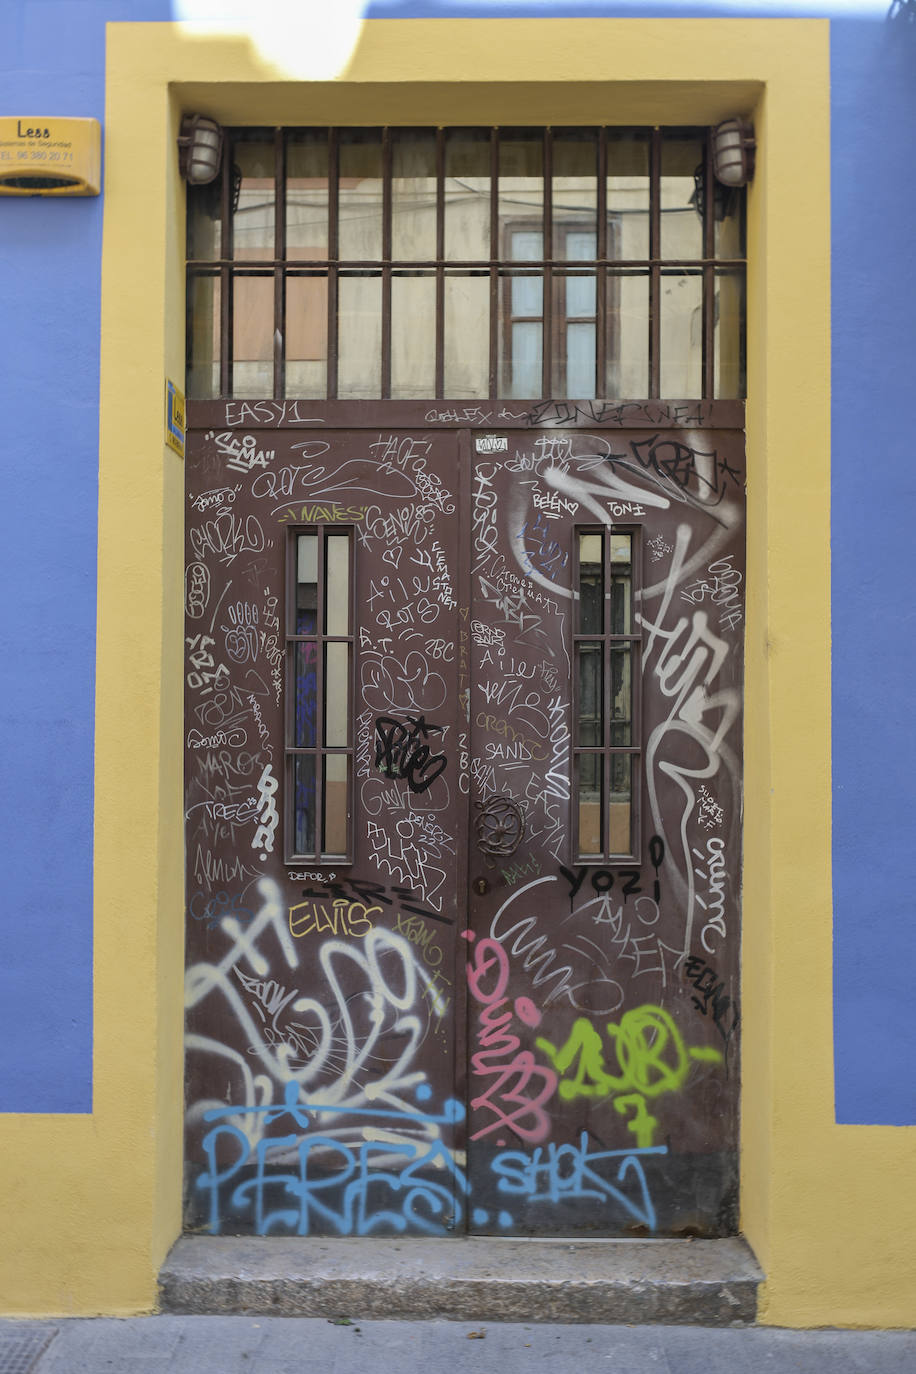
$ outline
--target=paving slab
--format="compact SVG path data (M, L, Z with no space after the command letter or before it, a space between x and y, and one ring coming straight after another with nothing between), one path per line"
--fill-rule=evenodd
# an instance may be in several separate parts
M195 1314L245 1314L367 1318L608 1323L696 1323L715 1326L752 1323L756 1318L757 1288L763 1277L750 1249L742 1239L594 1242L501 1240L492 1238L398 1240L184 1237L175 1245L160 1273L160 1299L163 1312Z
M54 1322L0 1321L0 1374L365 1374L428 1374L430 1369L447 1369L449 1374L531 1374L536 1366L562 1374L574 1369L585 1374L679 1374L702 1369L703 1374L861 1374L908 1374L916 1369L916 1332L858 1331L791 1331L760 1327L710 1328L683 1326L483 1322L336 1320L313 1318L159 1316L142 1318L61 1319ZM26 1365L1 1362L14 1349L32 1362Z

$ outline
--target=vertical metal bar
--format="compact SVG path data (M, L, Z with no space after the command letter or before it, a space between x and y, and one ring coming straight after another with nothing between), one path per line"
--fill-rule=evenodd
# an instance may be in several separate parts
M639 864L641 855L642 813L642 757L640 752L631 756L631 770L630 774L631 794L631 842L632 850L635 860Z
M286 255L286 194L284 129L276 128L274 136L275 226L274 256L275 262L274 271L273 390L274 399L281 399L285 393L286 285L283 263Z
M233 295L234 279L230 268L223 267L220 274L221 282L220 309L221 320L220 325L221 342L220 371L220 394L227 397L233 395L233 369L232 354L234 345L233 334Z
M327 333L327 399L336 399L338 392L338 292L339 270L339 152L338 131L332 127L328 132L328 260L327 296L328 300Z
M610 853L610 822L609 795L612 771L611 734L612 703L611 699L612 669L613 658L612 651L613 566L611 558L611 541L613 526L601 530L602 572L602 649L601 653L602 669L601 698L602 724L602 747L601 812L600 816L602 853L607 857Z
M579 787L580 757L577 750L581 737L580 677L581 643L577 636L582 633L581 608L581 572L580 567L581 527L572 525L572 579L573 599L571 604L572 666L572 677L570 699L571 734L570 739L570 810L572 845L572 852L577 855L581 853Z
M275 224L275 238L274 255L277 262L283 262L286 257L286 207L287 203L286 184L286 153L287 131L278 126L274 134Z
M194 332L194 326L197 321L197 310L195 302L195 293L197 277L186 268L185 279L185 391L188 396L193 396L191 384L192 371L195 361Z
M232 137L228 133L225 137L225 146L222 163L220 197L221 231L221 257L225 260L230 260L233 256L234 247L233 240L233 198L234 164L233 160L234 144Z
M391 384L391 263L392 241L392 149L391 130L386 127L382 134L382 260L381 343L381 398L390 398Z
M295 825L295 793L291 747L294 742L292 726L292 713L295 696L295 651L290 642L291 626L294 622L291 612L293 605L292 574L298 548L296 535L287 527L284 546L285 560L283 586L284 590L283 609L284 663L284 691L283 695L284 799L283 829L284 837L284 858L294 853Z
M284 799L282 827L283 827L284 860L288 861L289 857L295 853L295 788L293 755L284 750L283 763L283 795ZM287 674L289 674L289 651L287 647Z
M498 199L499 177L499 130L493 127L490 134L490 277L489 304L490 308L489 329L489 398L496 398L498 394L499 299L499 283L498 262L500 257L499 246L499 208Z
M631 717L633 721L631 739L640 745L631 765L631 824L633 852L639 859L641 848L642 820L642 678L642 645L641 636L632 641L631 686L633 697L631 705ZM631 594L630 627L634 628L637 594L641 591L644 581L643 526L636 526L631 534Z
M353 814L354 808L353 804L354 790L354 756L351 750L345 755L346 767L346 805L347 809L346 820L345 853L346 858L350 863L355 859L354 846L354 819Z
M703 398L712 398L715 390L715 271L712 261L715 257L715 184L712 153L713 128L708 128L704 143L703 210L703 254L704 260L702 302L702 351L701 358Z
M543 398L554 394L552 369L553 345L553 273L551 264L554 257L552 223L552 129L545 128L542 139L543 220L542 230L544 267L543 271L542 330L543 334L542 353L542 373L541 394ZM565 375L565 349L558 339L557 344L562 355Z
M299 529L292 529L287 532L286 552L284 626L287 659L286 664L287 678L284 705L284 743L286 747L286 775L288 821L284 826L288 841L288 854L297 853L295 823L295 776L296 760L305 756L296 752L298 748L295 731L296 674L302 642L294 637L298 635L297 612L298 561Z
M349 596L347 630L350 707L347 724L347 819L346 852L351 861L355 860L354 805L355 789L355 756L356 676L356 548L353 528L347 530L348 544L348 560Z
M747 262L740 266L741 302L741 313L739 321L738 342L738 395L742 398L746 397L747 390L748 304L747 281Z
M327 564L327 526L319 526L316 531L317 538L316 637L316 681L315 802L316 821L315 826L315 844L316 858L321 856L325 848L325 825L324 780L326 731L325 714L326 658L325 583Z
M649 245L650 266L649 283L649 397L659 397L660 379L660 338L661 332L660 311L661 277L659 262L661 249L660 235L661 225L661 130L657 127L652 130L650 138L650 182Z
M219 356L220 378L219 393L226 398L232 394L232 313L230 268L224 265L220 270L220 335ZM227 262L231 260L233 252L232 233L232 222L233 146L231 138L227 137L222 168L221 197L221 257Z
M444 290L445 224L445 132L441 127L436 130L435 164L436 168L436 287L435 320L435 397L440 400L444 395L444 316L445 294Z
M597 156L596 237L596 257L599 262L606 262L608 255L607 228L607 187L608 165L608 131L605 126L598 130Z
M596 398L605 398L607 394L607 337L608 323L607 300L607 271L604 265L608 256L607 231L607 198L608 152L607 127L602 127L598 132L597 163L597 197L596 256L598 265L596 271Z

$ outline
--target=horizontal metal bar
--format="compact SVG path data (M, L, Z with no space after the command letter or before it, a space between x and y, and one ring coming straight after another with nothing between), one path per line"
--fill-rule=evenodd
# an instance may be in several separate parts
M306 756L331 755L345 757L352 755L355 751L355 745L341 746L330 746L322 745L313 747L289 746L285 747L285 753L290 756Z
M572 755L597 756L602 757L621 756L634 757L642 754L643 748L638 745L634 746L612 745L605 746L599 745L592 746L588 745L572 745ZM628 721L619 722L611 721L611 725L616 724L630 724Z
M738 270L747 266L747 258L697 258L683 259L663 258L615 259L597 257L590 259L527 259L522 261L509 259L425 260L339 260L330 258L279 261L275 259L247 260L241 267L236 259L187 260L188 270L202 275L208 269L230 267L236 276L269 275L278 268L287 269L291 276L300 271L322 275L330 265L343 273L350 271L371 271L381 273L383 269L406 273L423 271L432 275L440 267L447 273L463 274L478 270L482 275L494 267L508 274L525 276L550 268L588 274L598 268L638 271L656 267L666 270L699 270L712 266L721 271Z

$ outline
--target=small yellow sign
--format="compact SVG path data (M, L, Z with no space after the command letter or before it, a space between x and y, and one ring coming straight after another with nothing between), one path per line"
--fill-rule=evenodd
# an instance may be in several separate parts
M30 117L0 117L0 195L79 196L94 196L99 194L101 182L101 128L98 120L89 118Z
M179 391L173 382L166 380L165 442L183 459L185 455L185 398L183 393Z

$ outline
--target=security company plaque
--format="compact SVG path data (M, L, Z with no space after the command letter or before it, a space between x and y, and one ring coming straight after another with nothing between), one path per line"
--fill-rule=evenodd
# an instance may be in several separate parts
M77 196L99 195L101 167L101 127L96 118L24 117L0 117L0 195Z

